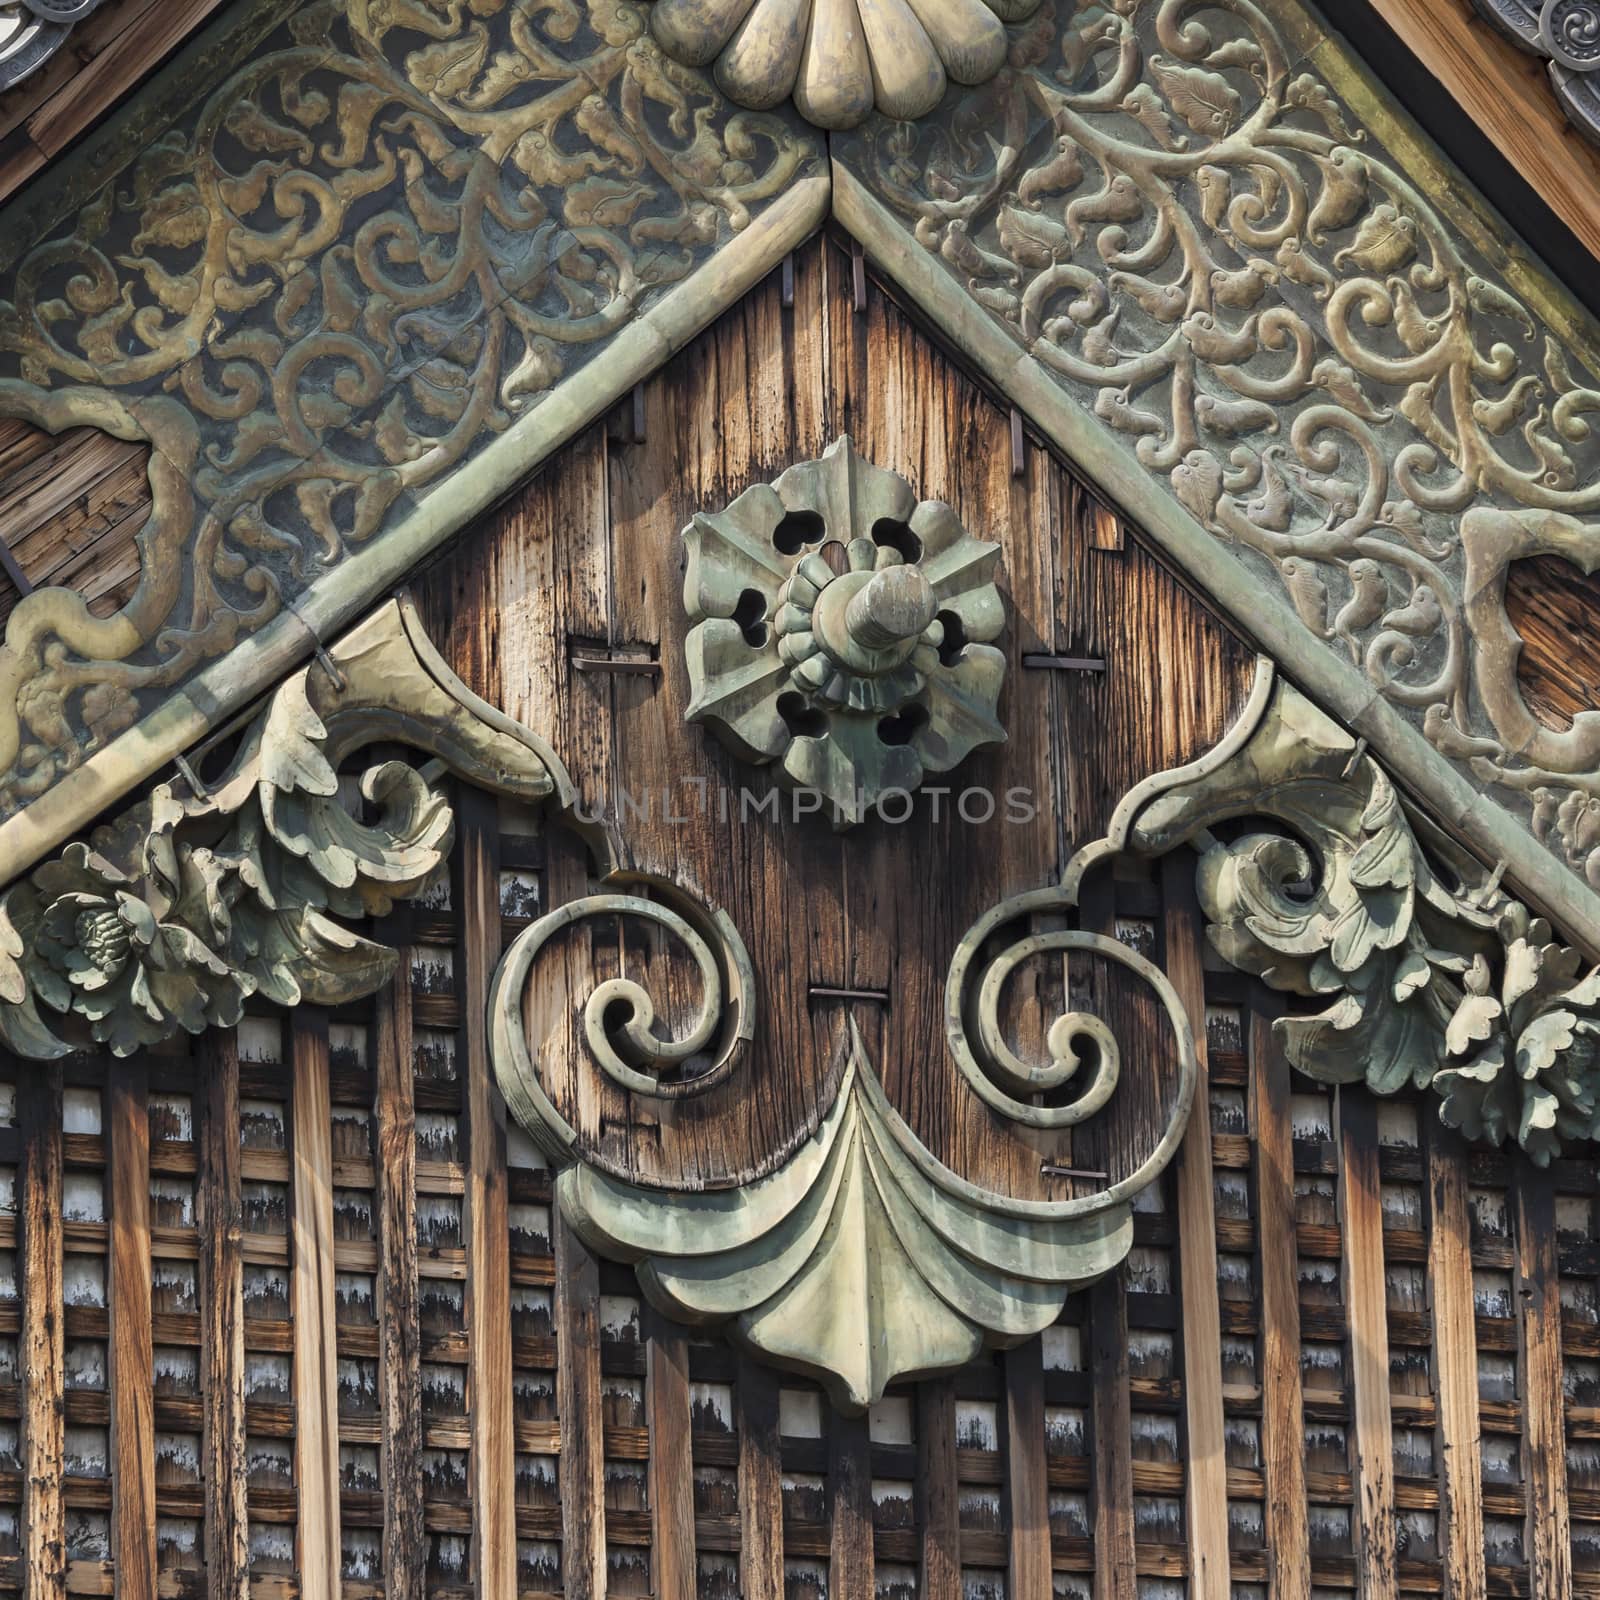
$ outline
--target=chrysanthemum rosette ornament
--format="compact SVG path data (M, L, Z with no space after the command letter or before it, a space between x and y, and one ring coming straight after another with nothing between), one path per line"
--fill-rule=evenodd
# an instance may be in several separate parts
M693 625L685 643L692 696L686 720L704 725L740 757L759 765L773 764L782 784L824 796L839 827L860 822L888 794L910 795L928 774L951 770L976 748L1005 741L996 711L1004 676L1004 655L991 643L1004 629L1004 605L993 580L1000 547L970 535L948 504L920 500L904 478L866 462L843 437L819 459L791 467L773 482L750 487L719 514L698 514L683 535L688 555L684 601Z
M913 120L930 112L941 100L949 82L976 86L996 76L1007 58L1006 23L1021 21L1035 13L1041 0L656 0L651 9L651 30L664 52L685 65L711 68L717 85L732 102L765 111L791 97L805 119L826 129L844 130L858 125L874 111L898 120Z

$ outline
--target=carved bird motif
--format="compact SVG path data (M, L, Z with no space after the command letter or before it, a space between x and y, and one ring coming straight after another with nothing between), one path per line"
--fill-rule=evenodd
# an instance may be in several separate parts
M1382 620L1384 629L1420 638L1430 635L1438 630L1443 620L1443 610L1429 585L1419 584L1413 591L1410 603L1387 613Z
M1327 612L1328 596L1326 584L1312 563L1291 555L1280 562L1279 570L1292 603L1302 622L1321 639L1328 636Z
M1334 634L1345 645L1353 663L1359 665L1362 647L1356 636L1375 622L1390 601L1387 581L1379 564L1373 560L1362 558L1349 564L1348 574L1351 584L1351 594L1334 617Z
M1210 276L1212 299L1216 304L1235 309L1247 309L1254 306L1261 298L1268 284L1277 280L1278 269L1270 263L1256 259L1248 262L1245 267L1234 271L1214 270Z
M971 240L964 220L954 219L946 227L940 248L942 257L965 276L970 284L974 280L999 277L1015 284L1020 282L1022 273L1015 263L1000 255L982 250Z

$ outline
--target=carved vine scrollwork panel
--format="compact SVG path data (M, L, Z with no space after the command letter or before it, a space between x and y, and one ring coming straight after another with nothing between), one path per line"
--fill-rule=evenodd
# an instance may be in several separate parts
M1306 634L1353 667L1439 751L1496 794L1592 886L1600 886L1593 820L1600 783L1590 711L1569 732L1537 724L1516 685L1518 644L1501 603L1505 564L1533 548L1592 566L1600 488L1590 415L1600 407L1600 384L1565 339L1474 247L1298 47L1296 8L1228 1L1129 0L1044 11L1015 38L1007 73L954 101L936 125L873 123L835 140L836 156L970 300L1170 493L1190 516L1285 598Z
M704 78L662 55L630 0L387 4L307 0L247 60L19 259L0 284L0 411L55 429L84 424L152 442L153 511L140 536L140 585L120 613L96 619L74 593L44 589L15 607L0 652L0 818L30 801L216 659L288 611L319 581L428 503L431 494L699 267L819 162L819 147L782 116L731 109Z

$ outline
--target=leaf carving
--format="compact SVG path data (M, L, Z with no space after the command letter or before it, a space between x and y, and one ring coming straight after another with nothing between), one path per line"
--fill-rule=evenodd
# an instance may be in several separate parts
M1223 138L1239 116L1240 96L1221 74L1197 67L1179 66L1159 54L1150 58L1150 71L1173 110L1191 129L1215 139Z

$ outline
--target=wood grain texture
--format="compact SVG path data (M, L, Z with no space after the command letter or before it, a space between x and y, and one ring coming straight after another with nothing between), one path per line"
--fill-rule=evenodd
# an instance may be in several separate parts
M615 822L632 864L729 916L745 943L756 978L757 1040L727 1084L674 1105L671 1116L595 1071L579 1050L582 1001L595 978L626 974L649 984L667 1025L698 1001L697 979L681 948L628 927L580 927L551 940L525 1007L551 1097L601 1163L636 1180L721 1185L771 1169L817 1125L846 1017L858 1023L887 1092L923 1142L966 1178L1032 1199L1055 1197L1040 1160L1072 1154L1067 1135L1020 1142L957 1073L928 1071L924 1041L943 1032L945 974L960 937L997 900L1055 877L1070 850L1098 834L1128 784L1210 747L1242 703L1252 658L1133 540L1118 554L1096 548L1097 508L1070 472L1041 449L1028 450L1025 478L1011 478L1009 414L957 369L874 283L864 313L853 310L847 257L823 239L796 252L791 307L776 273L643 386L644 445L591 430L418 582L419 605L446 659L478 690L551 740L592 810ZM959 782L999 794L1020 787L1038 809L1035 824L963 822L950 795L903 827L874 820L840 837L819 817L719 816L717 800L769 782L684 717L688 705L681 531L688 520L821 451L846 430L869 460L904 474L927 499L946 499L976 533L1001 542L1009 666L1002 711L1010 742L963 763ZM1030 972L1009 1002L1020 1037L1043 1036L1060 993ZM1024 670L1021 655L1039 652L1107 655L1118 667L1106 676ZM615 656L659 666L659 672L577 672L575 655ZM551 904L593 890L582 869L561 879L552 844ZM890 1004L811 999L813 987L886 992ZM1114 1163L1132 1159L1137 1137L1112 1145ZM710 804L696 806L690 784L700 780ZM1148 1056L1136 1051L1129 1074L1146 1073Z
M1554 1187L1550 1173L1520 1158L1512 1164L1516 1175L1516 1273L1520 1314L1518 1319L1519 1363L1524 1414L1523 1464L1527 1495L1527 1529L1525 1541L1533 1600L1568 1596L1572 1591L1573 1576L1563 1397L1562 1321Z
M1460 1136L1433 1120L1426 1131L1428 1194L1428 1259L1432 1339L1431 1364L1437 1407L1440 1460L1440 1536L1445 1596L1457 1600L1484 1593L1487 1581L1483 1529L1481 1434L1470 1229L1468 1151Z
M1048 1473L1045 1451L1045 1401L1042 1347L1037 1338L1005 1353L1003 1360L1005 1393L1004 1436L1008 1482L1008 1541L1009 1571L1007 1593L1010 1600L1050 1600L1052 1592Z
M1089 1290L1089 1365L1092 1387L1091 1420L1094 1600L1136 1600L1136 1563L1133 1512L1133 1471L1130 1442L1131 1410L1126 1291L1121 1273L1103 1279Z
M739 1564L741 1600L784 1600L783 1497L778 1405L779 1384L775 1373L742 1356L737 1363L735 1389L738 1442L737 1499L740 1528Z
M249 1600L242 1232L241 1208L240 1077L236 1035L231 1031L212 1031L197 1048L199 1069L197 1219L200 1254L198 1275L204 1312L200 1330L202 1414L202 1474L206 1487L203 1536L208 1595L220 1600Z
M918 1385L916 1435L919 1449L918 1518L920 1529L920 1594L923 1600L960 1600L962 1593L960 1538L960 1513L956 1435L956 1398L953 1380L943 1378Z
M694 1481L691 1469L691 1412L687 1337L682 1329L647 1307L646 1314L646 1401L650 1439L649 1489L652 1523L652 1588L657 1600L695 1600L696 1580Z
M1311 1577L1304 1455L1301 1343L1289 1065L1274 1037L1271 1016L1258 1006L1249 1012L1249 1087L1256 1181L1256 1217L1262 1326L1260 1340L1265 1538L1273 1557L1270 1570L1271 1600L1311 1600Z
M1182 1305L1184 1394L1187 1437L1186 1485L1192 1592L1200 1600L1229 1600L1228 1507L1221 1365L1222 1361L1205 992L1202 961L1203 923L1195 894L1193 861L1181 851L1161 861L1166 973L1187 1010L1195 1040L1198 1068L1194 1107L1177 1157L1174 1189L1179 1231L1180 1294Z
M1600 154L1568 122L1549 83L1546 63L1516 47L1483 19L1466 0L1384 0L1383 19L1588 249L1600 254Z
M421 1393L416 1226L416 1159L410 953L402 949L394 979L377 997L372 1041L375 1083L374 1108L377 1158L374 1171L379 1260L379 1383L383 1425L381 1442L384 1501L383 1543L385 1600L420 1600L425 1585L427 1545L423 1516Z
M828 1483L831 1517L828 1600L875 1600L871 1444L866 1416L845 1417L835 1413L828 1422Z
M110 1202L110 1374L112 1401L113 1558L118 1596L130 1600L154 1600L157 1585L155 1440L154 1431L148 1072L144 1058L134 1057L111 1074L105 1094L105 1115L109 1133Z
M66 45L40 71L9 92L0 108L0 200L4 200L39 173L74 140L93 128L117 103L216 11L223 0L111 0L72 33Z
M1395 1600L1397 1585L1394 1472L1387 1301L1376 1106L1366 1090L1345 1085L1338 1091L1339 1199L1345 1305L1349 1329L1349 1379L1353 1392L1351 1448L1355 1499L1353 1519L1362 1595L1373 1600Z
M599 1600L606 1592L606 1535L603 1407L601 1394L598 1266L594 1258L563 1218L555 1222L555 1303L558 1410L562 1427L562 1451L560 1469L563 1591L568 1600Z
M494 1081L487 1040L487 995L501 945L497 816L494 799L476 790L463 790L458 797L458 846L452 872L459 931L460 1058L468 1145L464 1215L468 1349L467 1404L471 1429L473 1571L483 1600L514 1600L516 1589L515 1450L512 1422L509 1235L505 1107ZM570 1548L566 1555L568 1595L581 1594L582 1564Z
M341 1584L337 1358L333 1186L327 1016L323 1011L302 1004L289 1015L292 1084L292 1240L290 1298L293 1329L293 1389L295 1400L295 1482L297 1494L296 1562L300 1575L300 1600L338 1600Z
M29 1063L18 1075L23 1154L18 1212L21 1232L20 1273L22 1309L19 1357L22 1386L22 1567L24 1591L30 1600L59 1600L67 1592L66 1532L62 1477L65 1444L62 1185L63 1173L63 1078L61 1065Z

